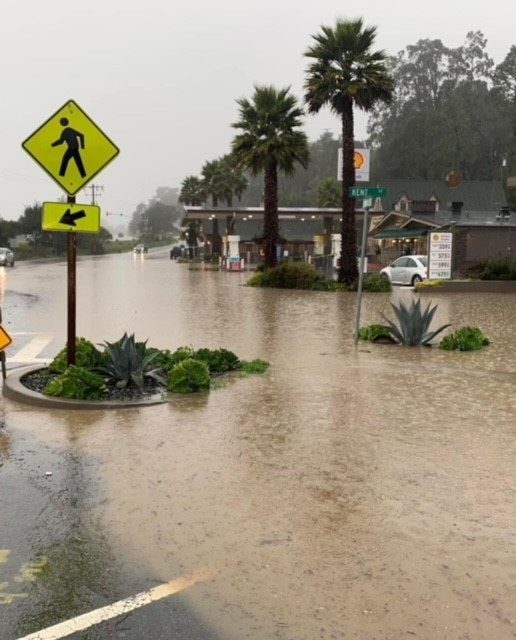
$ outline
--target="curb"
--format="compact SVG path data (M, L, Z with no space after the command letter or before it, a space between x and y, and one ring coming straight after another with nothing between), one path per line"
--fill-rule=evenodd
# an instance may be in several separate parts
M31 390L24 386L21 381L22 377L30 373L37 371L46 367L36 366L22 368L15 371L8 371L7 377L3 382L2 392L4 397L32 406L62 409L92 410L121 409L130 409L166 403L167 399L163 397L150 398L143 400L129 400L125 401L115 400L98 401L78 400L47 396Z

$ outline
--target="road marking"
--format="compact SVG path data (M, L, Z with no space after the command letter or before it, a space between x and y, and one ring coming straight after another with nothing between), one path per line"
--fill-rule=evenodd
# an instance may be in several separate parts
M16 362L19 363L31 363L48 362L50 358L39 358L38 355L53 341L54 337L46 335L37 335L31 339L29 343L16 352L13 356L7 358L8 363Z
M112 604L87 613L67 621L62 622L42 630L17 639L20 640L58 640L87 629L100 623L130 612L156 601L175 594L211 577L213 572L200 571L191 575L176 579Z

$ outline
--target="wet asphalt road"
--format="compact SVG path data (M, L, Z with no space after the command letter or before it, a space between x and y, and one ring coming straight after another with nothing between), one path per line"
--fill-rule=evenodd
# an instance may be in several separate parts
M55 624L148 591L162 582L138 565L138 558L122 558L117 548L112 548L88 514L88 505L97 499L95 484L84 470L84 462L62 450L42 445L27 434L14 431L4 424L1 437L13 444L8 458L0 459L0 493L2 508L0 522L0 550L9 550L8 558L0 552L0 639L17 640L37 631L43 631ZM131 640L222 640L219 636L192 611L179 593L92 626L87 629L65 636L77 640L103 640L109 638ZM31 572L39 577L32 582ZM66 484L59 482L65 476Z

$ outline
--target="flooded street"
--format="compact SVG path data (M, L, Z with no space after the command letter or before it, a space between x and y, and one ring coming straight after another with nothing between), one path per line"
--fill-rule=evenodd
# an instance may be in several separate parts
M62 533L46 521L43 506L39 530L25 534L23 499L10 501L9 473L18 465L29 482L58 497L63 528L76 528L93 565L82 574L90 595L85 611L109 602L109 578L97 579L108 562L137 571L157 584L199 570L210 572L210 578L183 592L184 602L224 640L332 640L336 639L507 640L516 636L516 295L424 293L423 304L439 305L432 327L452 323L446 333L467 325L480 327L493 344L481 351L465 353L353 342L356 294L251 289L243 286L250 274L193 271L168 259L168 250L142 256L124 255L80 260L77 267L77 334L96 342L117 340L126 331L158 348L228 348L244 359L263 358L271 363L265 375L230 379L208 394L173 397L169 403L135 409L86 412L36 408L2 398L5 434L0 433L0 477L2 518L20 519L20 535L0 542L0 549L10 549L17 566L36 561L41 545ZM0 300L4 326L15 340L6 352L10 370L20 365L15 356L32 334L46 337L40 358L52 358L66 341L66 263L22 263L0 274ZM398 288L391 294L364 294L360 325L382 322L380 311L395 319L389 303L417 296L412 290ZM34 596L3 603L1 596L14 581L0 573L0 621L7 621L5 640L16 640L14 608L26 614ZM41 621L40 628L67 617L66 606L50 621ZM125 637L100 633L90 638ZM56 600L49 588L47 608Z

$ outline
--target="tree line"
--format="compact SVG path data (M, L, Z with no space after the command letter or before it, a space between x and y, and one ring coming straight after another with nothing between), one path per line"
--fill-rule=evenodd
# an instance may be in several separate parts
M160 187L148 203L138 205L129 223L129 233L143 242L151 243L155 241L179 236L184 212L178 204L178 188ZM24 238L23 246L18 252L20 257L25 254L38 257L60 256L67 254L67 233L42 230L42 205L38 202L30 206L26 206L22 215L15 221L0 220L0 246L11 246L13 239L19 236ZM111 232L102 225L98 234L77 233L78 252L90 254L102 254L106 252L108 242L114 240ZM104 212L103 216L114 216L111 221L124 214Z
M229 203L236 194L244 207L264 203L264 245L266 266L271 267L276 263L278 202L285 206L342 206L342 251L339 281L350 283L357 278L354 202L348 195L349 187L355 185L354 148L363 145L354 139L353 106L369 113L368 138L362 143L372 150L371 182L389 178L422 179L442 178L454 169L466 180L503 180L516 172L516 46L512 47L503 62L496 66L486 52L486 41L480 31L467 33L464 45L453 49L444 46L440 40L423 40L392 57L374 47L377 30L359 20L336 20L335 26L322 26L303 55L308 59L303 108L289 90L257 85L251 99L238 99L239 120L231 126L239 130L227 154L205 164L200 176L187 176L182 182L179 200L184 204L209 204L215 207L220 199ZM317 142L309 144L301 129L305 112L315 114L326 105L340 120L340 136L336 139L326 131ZM239 195L230 185L237 176L241 186L247 179L247 189ZM336 177L338 146L343 148L342 176ZM215 186L206 169L215 165L218 176ZM507 189L508 201L516 205L516 190Z

